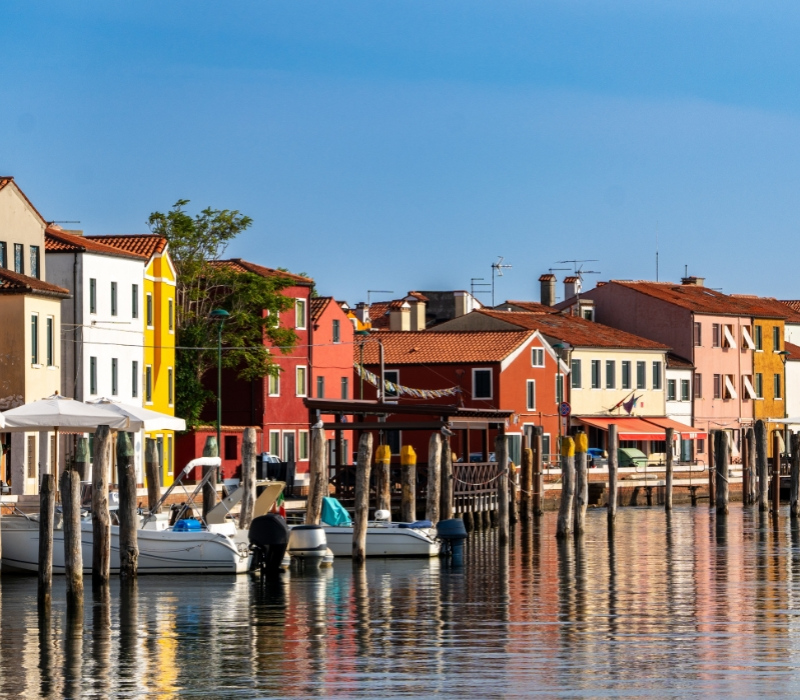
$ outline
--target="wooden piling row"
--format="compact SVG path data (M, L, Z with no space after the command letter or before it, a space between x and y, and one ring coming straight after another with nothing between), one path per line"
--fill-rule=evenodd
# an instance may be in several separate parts
M63 515L64 553L66 588L68 606L73 605L82 605L84 589L83 584L83 565L81 541L80 502L80 473L76 470L67 469L62 474L60 480L60 489Z
M561 457L562 485L561 498L558 516L556 537L560 539L568 536L572 532L573 518L573 506L575 486L575 446L572 437L563 437L561 445Z
M577 537L585 532L585 522L588 499L588 436L583 432L578 432L575 437L575 485L574 508L574 533Z
M51 606L52 584L53 527L54 523L55 491L55 476L51 474L42 474L40 480L39 548L38 555L38 602L40 609L49 611Z
M366 540L369 510L370 475L373 449L373 439L371 433L367 432L361 435L358 452L356 469L355 500L352 551L352 560L354 565L363 565L366 557Z
M119 571L121 578L137 576L139 550L137 538L138 524L136 496L136 481L133 446L128 432L118 432L117 437L117 448L116 452L117 462L119 502L118 516L119 520L119 549L120 567Z
M402 522L412 522L416 521L416 474L417 456L415 451L411 445L402 446L401 453L401 509L400 518Z
M111 433L108 426L102 425L97 428L94 440L92 506L93 546L92 575L94 584L103 585L108 583L110 576L110 547L111 541L110 518L108 503L108 477L111 458Z

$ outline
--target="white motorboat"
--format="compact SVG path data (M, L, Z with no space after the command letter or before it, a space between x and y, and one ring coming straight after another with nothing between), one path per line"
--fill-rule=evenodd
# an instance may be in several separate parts
M365 553L367 557L437 557L440 552L440 543L436 538L436 531L428 520L415 523L396 523L390 522L388 511L376 511L376 520L368 522ZM322 523L327 540L328 547L336 557L352 557L353 528L349 515L335 498L327 497L323 499Z

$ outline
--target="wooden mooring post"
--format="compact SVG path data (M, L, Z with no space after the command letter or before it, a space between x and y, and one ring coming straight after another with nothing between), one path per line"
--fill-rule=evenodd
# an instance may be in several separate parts
M51 606L52 584L53 534L55 498L55 476L51 474L42 474L40 478L40 504L39 527L38 572L38 602L40 609L49 610Z
M508 474L509 496L509 520L510 524L516 524L519 520L519 498L517 478L518 470L515 464L509 459L507 474Z
M757 452L756 447L755 432L753 428L749 426L745 433L745 440L747 447L750 477L749 482L749 497L748 504L752 505L756 503L758 499L757 494L758 483L757 474Z
M533 450L530 448L525 448L522 453L520 476L520 496L519 512L520 520L523 524L530 522L531 518L533 495Z
M328 482L327 455L325 430L321 427L313 427L311 434L311 448L309 468L309 491L306 506L306 524L319 525L323 503L323 498L327 496ZM380 453L381 446L377 449Z
M249 427L243 432L242 453L242 496L238 526L242 530L248 530L252 521L256 496L256 446L257 436L255 428Z
M746 429L741 432L742 438L741 442L742 444L741 452L742 466L742 502L744 506L750 505L750 482L752 477L751 470L751 464L752 456L749 449L749 441L746 439L747 431Z
M440 434L436 432L431 435L429 442L428 457L428 473L427 496L426 517L432 524L435 527L439 520L441 491L440 470L442 443Z
M216 490L217 484L217 467L211 466L203 466L203 476L209 473L211 474L203 489L203 508L202 513L204 521L209 511L215 507L217 500L217 494ZM219 445L218 447L216 436L207 436L203 452L203 457L219 457Z
M119 500L118 516L119 520L119 551L120 567L119 571L121 578L137 576L139 551L137 538L138 524L136 494L136 481L133 446L129 434L125 432L117 432L116 450Z
M562 491L557 523L556 538L567 538L572 530L573 522L573 507L575 484L575 446L572 437L567 436L562 438L561 449Z
M441 484L441 493L440 516L441 520L453 519L453 501L454 497L453 474L453 464L451 442L449 435L445 435L442 440L440 476Z
M401 521L409 523L416 521L416 472L417 454L411 445L406 445L401 448L401 502L400 517Z
M666 428L665 432L666 444L666 465L665 488L665 511L671 511L673 507L673 480L674 458L673 450L674 428Z
M715 467L715 440L713 431L710 431L708 437L709 462L708 463L708 483L709 505L710 507L714 507L716 502L715 489L716 484Z
M60 480L60 489L63 517L63 541L67 602L68 606L82 606L84 593L83 578L83 565L81 539L80 506L80 474L77 470L67 469L62 474Z
M108 500L108 480L111 457L111 433L107 424L97 427L94 438L92 507L93 548L92 569L93 583L103 586L108 583L110 575L110 547L111 541L110 518Z
M714 449L715 461L716 483L716 509L718 515L726 515L728 512L729 498L729 467L730 455L728 443L728 433L722 429L715 432L715 445Z
M148 498L148 511L152 514L156 514L156 505L159 501L161 497L160 469L159 456L156 439L151 438L145 438L145 473Z
M800 433L791 433L791 468L790 491L790 514L791 518L796 520L800 515Z
M777 517L780 510L780 494L781 472L781 452L780 448L781 442L780 432L776 430L773 434L773 469L772 492L772 508L773 514Z
M758 500L759 512L769 512L768 481L767 433L765 424L763 420L757 420L755 426L756 460L758 476Z
M376 489L377 502L376 503L376 510L391 510L391 480L390 476L391 462L391 447L387 444L382 445L378 445L375 451Z
M501 427L495 440L495 453L499 471L497 491L497 514L499 531L498 538L498 542L500 546L504 546L508 544L509 536L509 507L508 466L507 447L506 438L504 432Z
M86 437L78 437L76 443L76 449L74 463L74 469L78 472L80 481L88 481L89 467L91 460L89 448L89 439Z
M373 441L372 434L367 432L361 435L358 450L355 487L355 504L352 549L352 560L354 565L363 565L366 557L366 540L369 511L370 477L373 447Z
M574 513L575 517L574 528L574 536L581 536L585 530L585 522L588 499L588 437L585 432L578 432L575 436L575 498Z
M618 469L618 426L615 424L610 424L608 428L608 475L609 483L608 502L607 519L609 527L614 526L617 511L618 501L618 487L617 483Z
M532 512L534 517L540 517L543 513L544 488L543 477L543 464L544 460L542 451L543 447L543 439L542 441L543 430L540 426L536 426L533 431L532 450L533 495L532 500Z

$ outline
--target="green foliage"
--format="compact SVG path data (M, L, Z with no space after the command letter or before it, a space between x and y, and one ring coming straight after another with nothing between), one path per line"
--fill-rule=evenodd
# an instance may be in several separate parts
M235 269L221 260L230 241L251 225L252 220L236 211L206 209L194 218L184 210L189 200L179 200L168 213L153 212L148 221L152 231L167 238L178 277L176 296L177 367L176 376L176 411L191 426L198 425L204 407L215 395L205 389L203 381L209 371L216 369L219 323L209 318L213 309L225 309L230 315L222 327L223 367L238 369L237 376L244 380L257 379L278 371L269 349L263 345L264 338L286 353L297 343L294 331L274 324L272 320L291 307L293 301L283 296L281 290L293 283L286 277L267 277Z

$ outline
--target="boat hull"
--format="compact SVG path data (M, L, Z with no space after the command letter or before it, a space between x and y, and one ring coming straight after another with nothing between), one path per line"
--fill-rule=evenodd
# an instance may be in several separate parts
M196 532L175 532L171 530L155 530L139 529L137 533L139 551L138 574L218 573L223 574L237 574L249 571L250 552L222 534L204 531ZM39 529L37 521L9 524L10 518L4 518L2 529L2 569L4 573L36 573L38 568ZM93 537L91 522L83 522L81 534L84 574L91 574L92 563ZM64 559L63 530L57 528L54 532L53 553L53 574L64 574ZM119 572L119 527L111 526L111 573Z
M366 539L366 557L435 557L439 555L440 549L439 543L428 536L426 531L409 528L387 527L368 527ZM353 527L342 527L324 526L328 547L333 553L335 557L348 557L352 556Z

